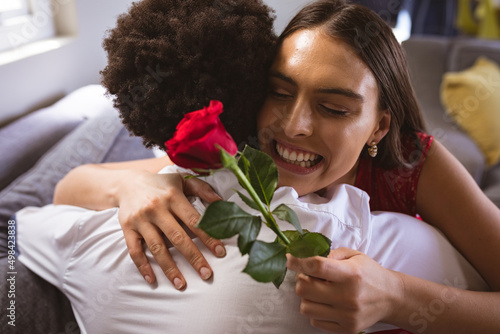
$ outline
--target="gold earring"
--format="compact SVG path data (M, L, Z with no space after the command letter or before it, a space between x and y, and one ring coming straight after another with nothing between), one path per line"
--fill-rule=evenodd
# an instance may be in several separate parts
M378 147L376 142L372 142L368 148L368 152L371 157L374 158L377 156L378 152Z

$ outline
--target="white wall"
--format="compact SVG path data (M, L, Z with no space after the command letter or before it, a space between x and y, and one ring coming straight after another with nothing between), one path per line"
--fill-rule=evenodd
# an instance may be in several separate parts
M106 65L106 57L101 45L104 34L107 29L114 27L118 15L127 11L133 0L76 0L78 27L78 35L76 40L58 49L24 59L5 65L0 66L0 126L8 121L41 107L49 105L74 90L88 84L99 83L99 72ZM277 11L276 30L279 34L300 7L311 1L307 0L263 0Z
M78 27L78 35L76 40L58 49L0 66L0 124L4 123L9 119L50 104L70 92L82 86L99 82L99 71L105 66L106 57L101 45L105 31L115 25L117 16L126 11L132 0L76 0Z
M263 0L266 4L275 9L275 13L277 17L275 23L275 30L279 35L282 31L297 12L305 5L311 2L311 0Z

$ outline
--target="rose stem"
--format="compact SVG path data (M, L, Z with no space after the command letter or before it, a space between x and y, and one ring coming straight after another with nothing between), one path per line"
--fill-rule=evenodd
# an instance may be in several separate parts
M246 177L241 170L236 164L230 163L227 167L235 174L237 178L250 195L258 207L260 211L263 215L268 225L283 241L287 245L291 244L290 243L289 239L284 235L277 225L276 221L274 219L267 210L252 186Z

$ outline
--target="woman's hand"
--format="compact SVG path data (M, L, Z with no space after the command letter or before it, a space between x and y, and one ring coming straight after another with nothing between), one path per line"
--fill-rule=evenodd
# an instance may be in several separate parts
M213 274L208 262L178 221L182 221L207 247L214 254L219 257L225 256L225 249L221 241L211 238L201 230L195 227L200 215L187 199L185 195L197 195L209 203L221 199L208 184L196 178L184 179L182 174L154 174L146 171L136 170L130 170L126 176L129 181L121 182L116 192L119 208L119 219L130 255L140 272L148 283L155 282L156 277L144 253L142 244L143 239L167 277L177 289L183 289L186 285L186 281L173 260L164 241L163 235L180 251L198 273L202 279L209 279Z
M301 313L310 318L311 326L333 333L357 333L371 326L375 323L389 318L395 307L396 296L402 289L401 282L397 275L393 272L384 268L366 255L355 250L344 248L339 248L331 251L328 258L316 257L301 259L288 255L287 268L297 272L296 292L302 299L300 309Z

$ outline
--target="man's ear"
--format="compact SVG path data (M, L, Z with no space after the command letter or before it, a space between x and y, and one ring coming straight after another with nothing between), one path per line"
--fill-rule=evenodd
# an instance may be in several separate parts
M386 109L382 111L381 111L379 116L379 120L377 125L371 137L370 136L370 141L366 144L371 145L372 142L378 143L382 140L389 131L391 123L391 114L389 110L390 109Z

